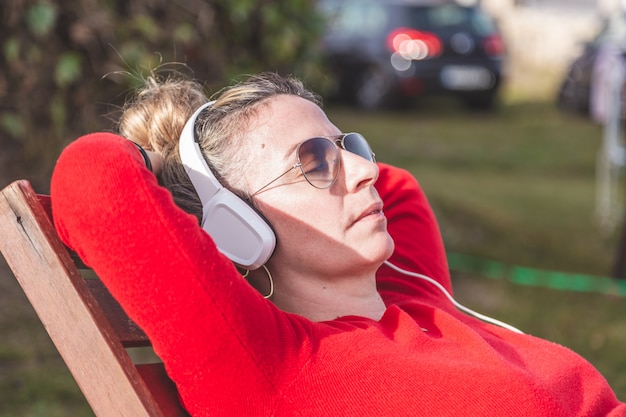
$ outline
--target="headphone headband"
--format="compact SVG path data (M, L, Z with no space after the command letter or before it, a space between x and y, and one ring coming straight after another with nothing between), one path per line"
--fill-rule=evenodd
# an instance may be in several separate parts
M200 113L212 105L215 101L211 101L199 107L187 121L181 133L179 141L179 151L182 163L200 199L203 206L210 201L213 196L223 187L212 172L202 154L196 139L195 126L198 117ZM200 187L195 184L203 184Z

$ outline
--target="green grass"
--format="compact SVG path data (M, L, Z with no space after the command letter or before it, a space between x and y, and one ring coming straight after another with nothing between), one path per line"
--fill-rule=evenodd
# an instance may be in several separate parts
M545 271L572 274L603 276L609 274L615 255L616 231L610 236L600 229L595 214L595 163L603 129L582 117L562 113L550 102L508 102L493 113L470 112L447 99L424 100L418 107L406 111L363 114L341 107L327 107L330 118L344 131L358 131L364 133L373 146L379 160L404 167L416 176L425 190L438 218L448 251L469 256L487 265L495 263L509 272L518 266ZM622 400L626 400L626 308L625 298L593 293L514 284L510 275L504 274L497 279L488 278L492 273L453 271L456 295L466 305L515 325L527 332L569 347L588 359L603 373Z
M487 114L464 111L448 101L434 101L430 107L423 103L419 109L400 113L362 115L346 109L332 108L328 110L333 121L346 131L357 130L365 133L372 144L380 161L389 162L410 170L420 181L438 215L446 242L451 250L540 267L598 274L608 273L612 256L613 241L604 237L597 225L595 217L595 160L601 137L601 128L582 118L562 114L550 103L521 103L508 105L496 112Z
M0 332L3 336L0 340L0 417L45 417L90 416L94 415L64 363L32 310L27 309L17 312L7 310L0 319ZM10 294L17 289L13 288L4 288L0 304L3 308L11 306L23 306L27 301L20 293ZM1 276L2 280L8 281L11 277Z
M330 117L343 131L362 131L371 142L379 160L405 167L417 177L426 191L438 217L448 250L484 261L495 261L503 268L519 266L576 274L607 275L615 254L615 237L602 234L594 220L595 188L595 158L600 143L601 129L583 118L561 113L549 102L507 102L494 113L469 112L450 100L428 100L406 111L365 113L341 107L326 107ZM527 332L570 347L592 362L607 378L621 399L626 401L626 300L619 297L514 284L507 273L497 277L485 273L453 271L456 298L465 305L510 323ZM0 417L89 416L93 415L59 356L14 281L0 268L0 378Z

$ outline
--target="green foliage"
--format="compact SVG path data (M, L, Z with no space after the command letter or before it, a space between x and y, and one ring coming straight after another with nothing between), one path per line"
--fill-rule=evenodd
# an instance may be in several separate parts
M57 86L63 88L78 80L82 71L82 56L75 52L67 52L61 55L54 72L54 79Z
M4 131L10 135L12 139L17 140L24 136L25 128L19 116L14 113L10 113L6 112L0 116L0 126Z
M3 47L3 51L6 61L12 61L18 58L20 49L20 44L18 39L14 37L10 37L4 42Z
M45 2L41 2L28 7L26 14L26 22L31 32L38 37L43 37L49 35L55 24L56 18L56 10L54 6Z
M90 131L112 129L110 110L122 104L128 92L146 75L160 65L177 62L181 70L205 83L209 92L219 89L238 75L266 71L295 74L305 79L315 90L323 77L316 47L323 20L315 14L313 0L188 0L184 2L129 0L112 0L97 2L86 0L21 0L0 3L0 43L0 145L2 149L0 179L4 182L17 177L28 177L42 191L46 190L49 174L61 148L78 136ZM132 76L119 76L122 72Z

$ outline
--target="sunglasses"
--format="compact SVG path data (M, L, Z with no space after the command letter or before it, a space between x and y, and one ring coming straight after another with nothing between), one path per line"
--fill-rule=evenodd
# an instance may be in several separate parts
M251 197L259 193L294 169L299 168L309 184L318 189L326 189L332 186L337 179L340 167L340 160L339 149L342 149L362 157L368 161L375 162L375 156L366 140L361 134L355 133L349 133L334 136L318 137L308 139L300 143L296 149L297 163L280 175L253 193Z

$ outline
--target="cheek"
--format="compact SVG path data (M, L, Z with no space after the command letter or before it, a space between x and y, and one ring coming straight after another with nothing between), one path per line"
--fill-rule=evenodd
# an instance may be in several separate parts
M267 214L270 216L272 224L278 232L279 230L285 234L291 234L295 232L304 233L310 233L314 232L321 233L322 231L327 232L326 216L323 214L322 207L314 206L310 204L305 204L301 202L298 204L292 204L284 207L280 210L273 209Z
M331 214L332 210L327 201L320 198L305 198L297 194L281 199L280 206L275 205L273 201L268 200L258 206L268 220L276 233L279 247L296 245L301 246L306 246L315 242L327 242L333 234L334 229L338 223Z

